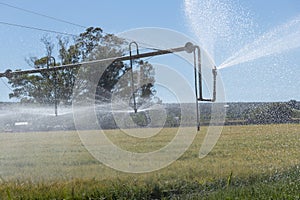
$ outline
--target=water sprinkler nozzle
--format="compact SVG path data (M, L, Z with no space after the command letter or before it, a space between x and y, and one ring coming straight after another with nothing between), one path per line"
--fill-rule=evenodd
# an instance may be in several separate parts
M212 70L213 75L216 76L217 76L217 67L215 65L214 68Z
M13 74L12 76L12 70L8 69L4 72L4 76L7 78L12 78Z

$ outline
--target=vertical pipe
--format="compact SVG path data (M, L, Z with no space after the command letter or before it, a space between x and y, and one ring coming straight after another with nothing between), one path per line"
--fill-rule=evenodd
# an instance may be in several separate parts
M199 96L198 100L202 101L203 99L202 83L202 71L201 67L202 69L201 64L201 51L199 47L197 45L195 48L195 52L197 49L197 61L198 75L199 91Z
M54 81L54 102L55 112L55 116L58 116L57 107L58 102L57 101L57 82L56 71L55 69L53 77ZM54 67L56 66L56 62L54 57L52 56L48 56L47 59L47 68L49 68L50 64L49 62L51 58L52 60L53 58L53 63Z
M198 73L197 70L196 54L195 50L194 49L193 53L194 57L194 74L195 88L196 104L196 113L197 127L197 131L200 131L200 122L199 105L198 98L199 100L198 95L198 83L197 76L198 78L197 73Z
M54 71L54 96L55 110L55 116L59 115L58 114L57 107L58 107L57 92L57 71Z
M217 74L217 70L216 66L212 69L213 77L213 95L212 102L215 102L216 100L216 84Z
M131 45L134 44L136 45L136 52L138 56L139 53L138 48L138 44L135 42L131 42L129 45L129 50L130 56L129 54L130 61L131 77L131 85L133 100L134 112L137 113L137 108L135 94L134 82L133 65L133 61L131 49Z

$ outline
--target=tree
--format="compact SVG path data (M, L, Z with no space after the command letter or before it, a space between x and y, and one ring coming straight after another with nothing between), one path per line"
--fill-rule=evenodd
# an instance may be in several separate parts
M54 104L54 84L53 80L56 75L55 72L42 72L44 73L28 75L30 74L14 76L10 78L8 83L14 88L12 93L8 94L10 98L17 98L21 100L21 102L31 103L50 104ZM54 47L54 44L48 36L44 36L40 41L44 44L46 56L40 58L32 57L26 61L35 68L39 68L54 67L54 63L50 61Z
M291 122L292 110L286 103L269 103L271 104L262 105L249 111L248 112L245 117L248 123L261 124L283 123Z
M98 90L102 91L103 89L107 91L105 96L102 95L102 98L106 96L108 101L113 93L117 99L126 100L131 99L131 105L133 102L133 92L135 95L135 99L138 106L146 103L155 102L161 101L155 98L156 91L154 87L154 78L155 72L153 67L150 63L141 61L137 61L136 64L135 69L132 73L135 81L132 83L131 76L131 72L129 66L123 63L123 66L119 64L112 64L105 72L102 76L109 76L106 74L114 72L114 75L110 77L115 77L114 80L110 81L111 84L105 84L104 79L100 79L98 87ZM119 66L119 71L114 71L118 68ZM110 70L111 68L116 69L114 70ZM120 77L119 74L123 74ZM134 85L132 89L132 84ZM98 93L101 94L101 92Z
M300 102L298 102L295 100L291 100L286 103L293 109L300 110Z
M89 27L71 42L70 39L63 37L57 37L57 44L55 45L51 38L44 36L41 40L45 47L45 56L39 58L33 57L28 60L29 64L35 68L41 68L56 67L50 58L53 57L53 48L57 45L59 55L60 63L57 62L56 65L63 65L80 63L85 61L98 60L114 57L118 57L125 54L127 45L126 41L111 34L103 34L102 28ZM40 74L32 74L18 76L14 76L9 80L9 84L14 88L12 93L10 94L10 98L16 98L21 100L21 102L41 103L52 104L54 101L54 91L56 87L58 101L67 104L71 104L74 84L77 77L78 68L67 68L50 72L44 72ZM111 63L99 62L106 69L97 83L96 100L103 101L109 101L113 92L118 91L126 91L126 88L118 88L125 85L118 84L119 80L124 76L129 74L130 67L124 62L116 61ZM140 98L145 99L154 95L155 90L153 89L154 77L154 69L149 63L135 62L141 66L144 66L145 71L143 77L147 77L151 83L144 85L136 91ZM90 81L88 76L83 82L82 91L90 92ZM86 69L87 74L92 74L96 68L88 67ZM82 92L83 97L86 94ZM129 78L124 80L130 81ZM136 71L135 76L137 75Z

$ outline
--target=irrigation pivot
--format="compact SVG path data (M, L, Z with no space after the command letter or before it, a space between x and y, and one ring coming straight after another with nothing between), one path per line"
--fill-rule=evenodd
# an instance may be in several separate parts
M62 65L49 68L41 68L37 69L21 70L13 71L9 69L2 73L0 73L0 78L5 77L9 79L14 76L26 74L42 73L43 72L56 71L68 68L78 68L87 64L111 61L109 62L124 61L130 61L131 65L130 67L132 68L132 64L135 59L137 59L157 56L179 52L193 53L194 59L194 75L195 91L197 115L197 130L200 131L200 119L199 108L198 104L202 101L207 101L214 102L216 99L216 84L217 68L213 67L212 71L213 79L213 91L212 98L206 99L208 98L203 98L203 92L202 94L203 89L201 67L201 50L199 46L195 45L188 41L184 46L180 47L162 50L157 50L144 53L139 53L138 44L135 42L131 42L129 45L129 56L115 57L98 60L83 62L75 64ZM131 45L135 45L136 49L136 53L133 55ZM134 111L137 112L137 108L134 102ZM133 90L133 95L134 101L135 103L135 95ZM129 73L133 73L131 69ZM133 86L133 78L131 80ZM133 74L130 74L132 78Z

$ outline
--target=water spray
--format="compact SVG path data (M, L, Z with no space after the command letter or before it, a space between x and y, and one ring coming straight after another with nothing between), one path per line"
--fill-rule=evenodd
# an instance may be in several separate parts
M197 122L197 130L200 131L200 123L199 102L212 102L216 101L216 83L217 69L215 66L212 70L213 82L213 91L212 98L203 98L203 90L202 75L201 68L202 70L201 61L201 51L200 47L188 41L184 46L180 47L162 50L156 50L151 52L143 53L139 53L138 43L132 41L129 45L129 55L127 56L108 58L100 60L91 61L74 64L63 65L51 67L27 70L21 70L13 71L9 69L4 72L5 73L0 73L0 78L5 77L9 79L15 76L26 74L30 74L46 72L51 72L51 71L55 72L59 70L63 70L69 68L78 68L85 65L85 64L89 64L107 61L113 62L117 62L129 60L130 61L131 77L131 84L133 103L133 107L135 114L139 110L137 109L134 84L133 69L133 64L135 59L137 59L156 56L170 54L180 52L193 53L194 57L194 76L196 104ZM136 49L136 54L132 54L132 45L135 45ZM57 109L57 101L55 101L55 109ZM57 111L54 112L57 114Z

